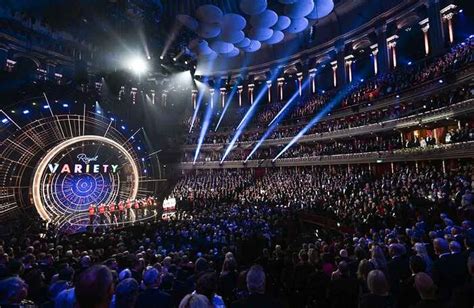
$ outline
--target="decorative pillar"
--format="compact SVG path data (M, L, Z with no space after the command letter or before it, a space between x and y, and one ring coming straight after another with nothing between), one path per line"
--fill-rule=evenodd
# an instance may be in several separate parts
M345 54L344 56L345 48L345 42L342 40L338 40L335 45L336 56L337 66L337 86L341 86L345 85L347 80L346 75Z
M315 80L317 69L315 68L313 68L309 70L309 73L311 85L311 93L313 93L313 95L316 91L316 80Z
M383 73L387 72L389 69L389 59L387 43L386 28L388 27L384 24L378 27L377 27L375 31L377 36L377 42L378 56L377 60L378 72Z
M272 102L271 101L271 90L272 82L271 80L267 80L266 82L267 88L267 93L268 103Z
M277 85L278 89L279 99L281 102L283 99L283 92L284 80L286 80L282 77L281 77L277 79Z
M371 56L373 64L374 71L374 75L377 75L378 73L378 61L377 57L378 51L378 45L376 44L374 44L370 46L371 52Z
M352 64L354 60L354 56L352 54L345 57L345 63L348 81L349 83L352 82Z
M333 86L336 87L337 87L337 61L333 61L330 63L333 71Z
M442 167L443 173L446 173L446 164L445 160L442 160Z
M248 85L248 89L250 104L253 104L254 98L254 89L255 85L254 84L250 84Z
M166 90L162 92L162 105L165 106L167 105L167 92Z
M396 41L399 37L396 35L394 35L389 38L387 38L387 43L389 50L391 61L391 66L394 70L397 66L397 60L396 47L397 41Z
M432 54L435 55L442 54L444 47L444 36L441 17L440 10L440 4L441 0L427 0L428 8L428 16L430 24L429 39L430 39Z
M154 89L153 89L149 92L151 92L152 102L153 106L155 103L155 98L156 94Z
M238 87L238 91L239 107L243 106L242 105L242 97L243 87L244 86L240 85Z
M196 109L197 97L198 90L197 89L193 89L192 92L192 97L193 109Z
M442 17L443 23L444 21L447 23L448 35L449 42L451 45L454 41L454 36L452 19L454 15L457 11L457 6L453 4L451 4L447 6L440 10L440 13Z
M214 89L210 89L210 99L211 109L214 108L214 97L215 91Z
M297 74L298 86L299 91L299 95L302 96L302 86L303 74L302 72L298 72Z
M455 15L452 13L450 13L443 16L443 19L447 21L448 27L448 33L449 43L452 44L454 40L453 28L452 19L452 17Z
M221 108L224 108L225 103L226 89L227 88L224 87L220 88L220 90L221 104Z
M430 27L428 18L426 18L419 22L419 24L423 33L424 41L424 45L425 55L428 55L430 50L429 41L429 34L428 32Z

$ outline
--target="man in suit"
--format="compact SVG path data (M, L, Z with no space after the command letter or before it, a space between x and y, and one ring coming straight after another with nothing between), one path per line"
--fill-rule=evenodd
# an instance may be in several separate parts
M397 298L400 292L400 283L410 277L409 260L406 254L405 249L402 244L394 243L389 246L389 253L391 260L387 264L387 269L388 273L391 292L394 297Z
M247 288L250 294L247 298L242 299L232 303L231 308L278 308L282 306L271 297L265 294L266 279L264 269L259 265L255 265L250 268L247 274L246 278Z
M173 307L172 299L171 295L158 289L161 283L161 277L159 272L156 268L152 267L144 271L143 278L143 283L145 287L145 290L139 294L136 303L135 307Z
M445 239L441 238L436 238L433 242L435 253L439 258L434 263L432 272L434 281L438 287L439 291L439 296L441 300L445 301L449 299L454 289L461 287L465 282L467 278L467 269L464 257L460 252L461 251L461 247L459 243L453 240L449 245Z

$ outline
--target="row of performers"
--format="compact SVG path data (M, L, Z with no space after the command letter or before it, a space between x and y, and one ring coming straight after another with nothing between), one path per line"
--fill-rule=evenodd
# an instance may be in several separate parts
M153 213L155 209L155 201L153 197L147 197L147 198L132 200L128 199L125 201L122 200L117 203L113 202L109 204L102 203L100 204L91 204L88 209L89 221L91 225L93 224L95 219L98 218L100 224L109 223L115 223L127 221L132 221L138 218L143 218Z

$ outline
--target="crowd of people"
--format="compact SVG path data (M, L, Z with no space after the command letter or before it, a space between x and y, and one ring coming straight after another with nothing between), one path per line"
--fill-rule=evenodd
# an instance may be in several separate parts
M416 166L398 166L392 171L376 172L365 167L336 167L290 168L278 170L203 171L198 174L185 176L177 183L173 192L179 203L178 215L171 220L140 224L101 234L55 235L54 231L14 233L0 240L0 303L2 307L28 306L51 307L388 307L473 307L474 275L473 184L473 168L471 164L459 165L453 164L444 173L438 165ZM350 233L302 225L298 218L306 212L319 214L353 228Z
M376 100L390 94L399 93L404 90L432 79L440 77L473 62L472 52L474 48L474 39L470 38L465 41L453 47L450 52L434 60L416 65L404 66L385 74L373 78L364 82L352 84L347 96L342 100L339 107L344 108L356 105L360 107L376 105ZM270 138L279 138L292 136L303 127L301 123L305 123L320 110L339 93L339 89L321 94L315 94L298 102L282 123L282 127L274 132ZM363 125L384 119L398 117L397 113L406 113L410 111L398 109L389 113L384 110L377 110L374 119L372 114L368 114L366 118L362 117L356 117L356 121L352 123L346 119L342 119L325 122L321 125L315 126L309 134ZM257 118L252 128L242 134L239 140L244 141L258 140L261 134L260 128L266 128L268 124L280 111L284 104L283 102L274 102L266 105L258 111ZM228 143L232 132L231 128L238 123L245 113L245 106L241 109L227 113L227 120L221 124L221 130L225 129L224 133L210 133L205 138L204 143ZM445 100L445 104L441 104L437 95L427 103L425 102L422 106L434 107L453 103L454 94L448 92L450 97ZM187 137L187 144L196 144L199 133L199 121L195 120L193 133ZM459 90L458 95L468 99L472 91ZM454 102L459 102L459 96ZM225 131L226 122L228 127ZM191 121L187 121L189 126Z
M401 136L397 133L390 132L369 137L359 136L337 140L329 140L317 142L311 142L295 144L283 153L280 158L303 158L326 156L331 155L364 153L377 152L392 152L397 150L417 148L420 149L430 149L440 145L474 141L474 123L466 122L460 127L447 129L445 134L441 135L437 138L433 136L434 129L428 130L430 134L420 137L414 133L419 131L418 128L411 132L407 132ZM243 161L248 158L253 160L268 159L274 158L285 146L262 146L252 154L253 147L246 147L238 146L226 156L226 160L231 161ZM196 160L202 162L220 161L226 148L201 151ZM184 162L194 162L194 152L184 151L183 158Z

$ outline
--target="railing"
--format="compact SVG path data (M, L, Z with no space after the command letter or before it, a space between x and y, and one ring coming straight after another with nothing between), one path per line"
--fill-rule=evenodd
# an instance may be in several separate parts
M442 79L443 77L438 78L429 82L410 89L403 93L403 101L418 99L435 93L457 87L460 84L471 78L474 73L474 65L471 65L457 72L457 81L452 84L445 84L441 87L438 79ZM367 125L321 133L306 135L300 139L300 142L312 141L325 139L318 139L324 136L333 134L335 136L325 137L330 139L340 136L354 135L353 132L361 133L356 130L361 129L371 125L375 129L378 124ZM395 98L395 94L370 103L372 105L361 107L358 113L369 112L386 108L394 104L399 104L400 100ZM325 116L323 121L327 121L352 115L355 113L349 108L345 108L329 116ZM261 146L270 145L277 145L289 142L294 137L287 137L283 138L268 139L263 142ZM202 145L201 150L218 149L225 147L227 143L206 143ZM257 140L251 141L242 141L238 143L245 148L257 142ZM196 144L182 146L184 150L192 150L196 148ZM294 125L283 127L294 127ZM258 131L256 129L248 131ZM362 132L367 133L364 129ZM384 123L389 121L384 121Z
M269 168L274 167L304 166L321 165L363 164L409 161L438 160L449 159L470 158L474 157L474 141L470 141L451 144L446 144L431 146L424 148L420 147L390 151L371 152L351 154L328 155L305 157L279 159L273 163L271 159L257 160L250 160L244 164L242 160L236 161L226 161L221 164L219 161L193 163L189 162L184 162L180 164L180 168L184 170L199 169L229 169L252 168L265 167Z

